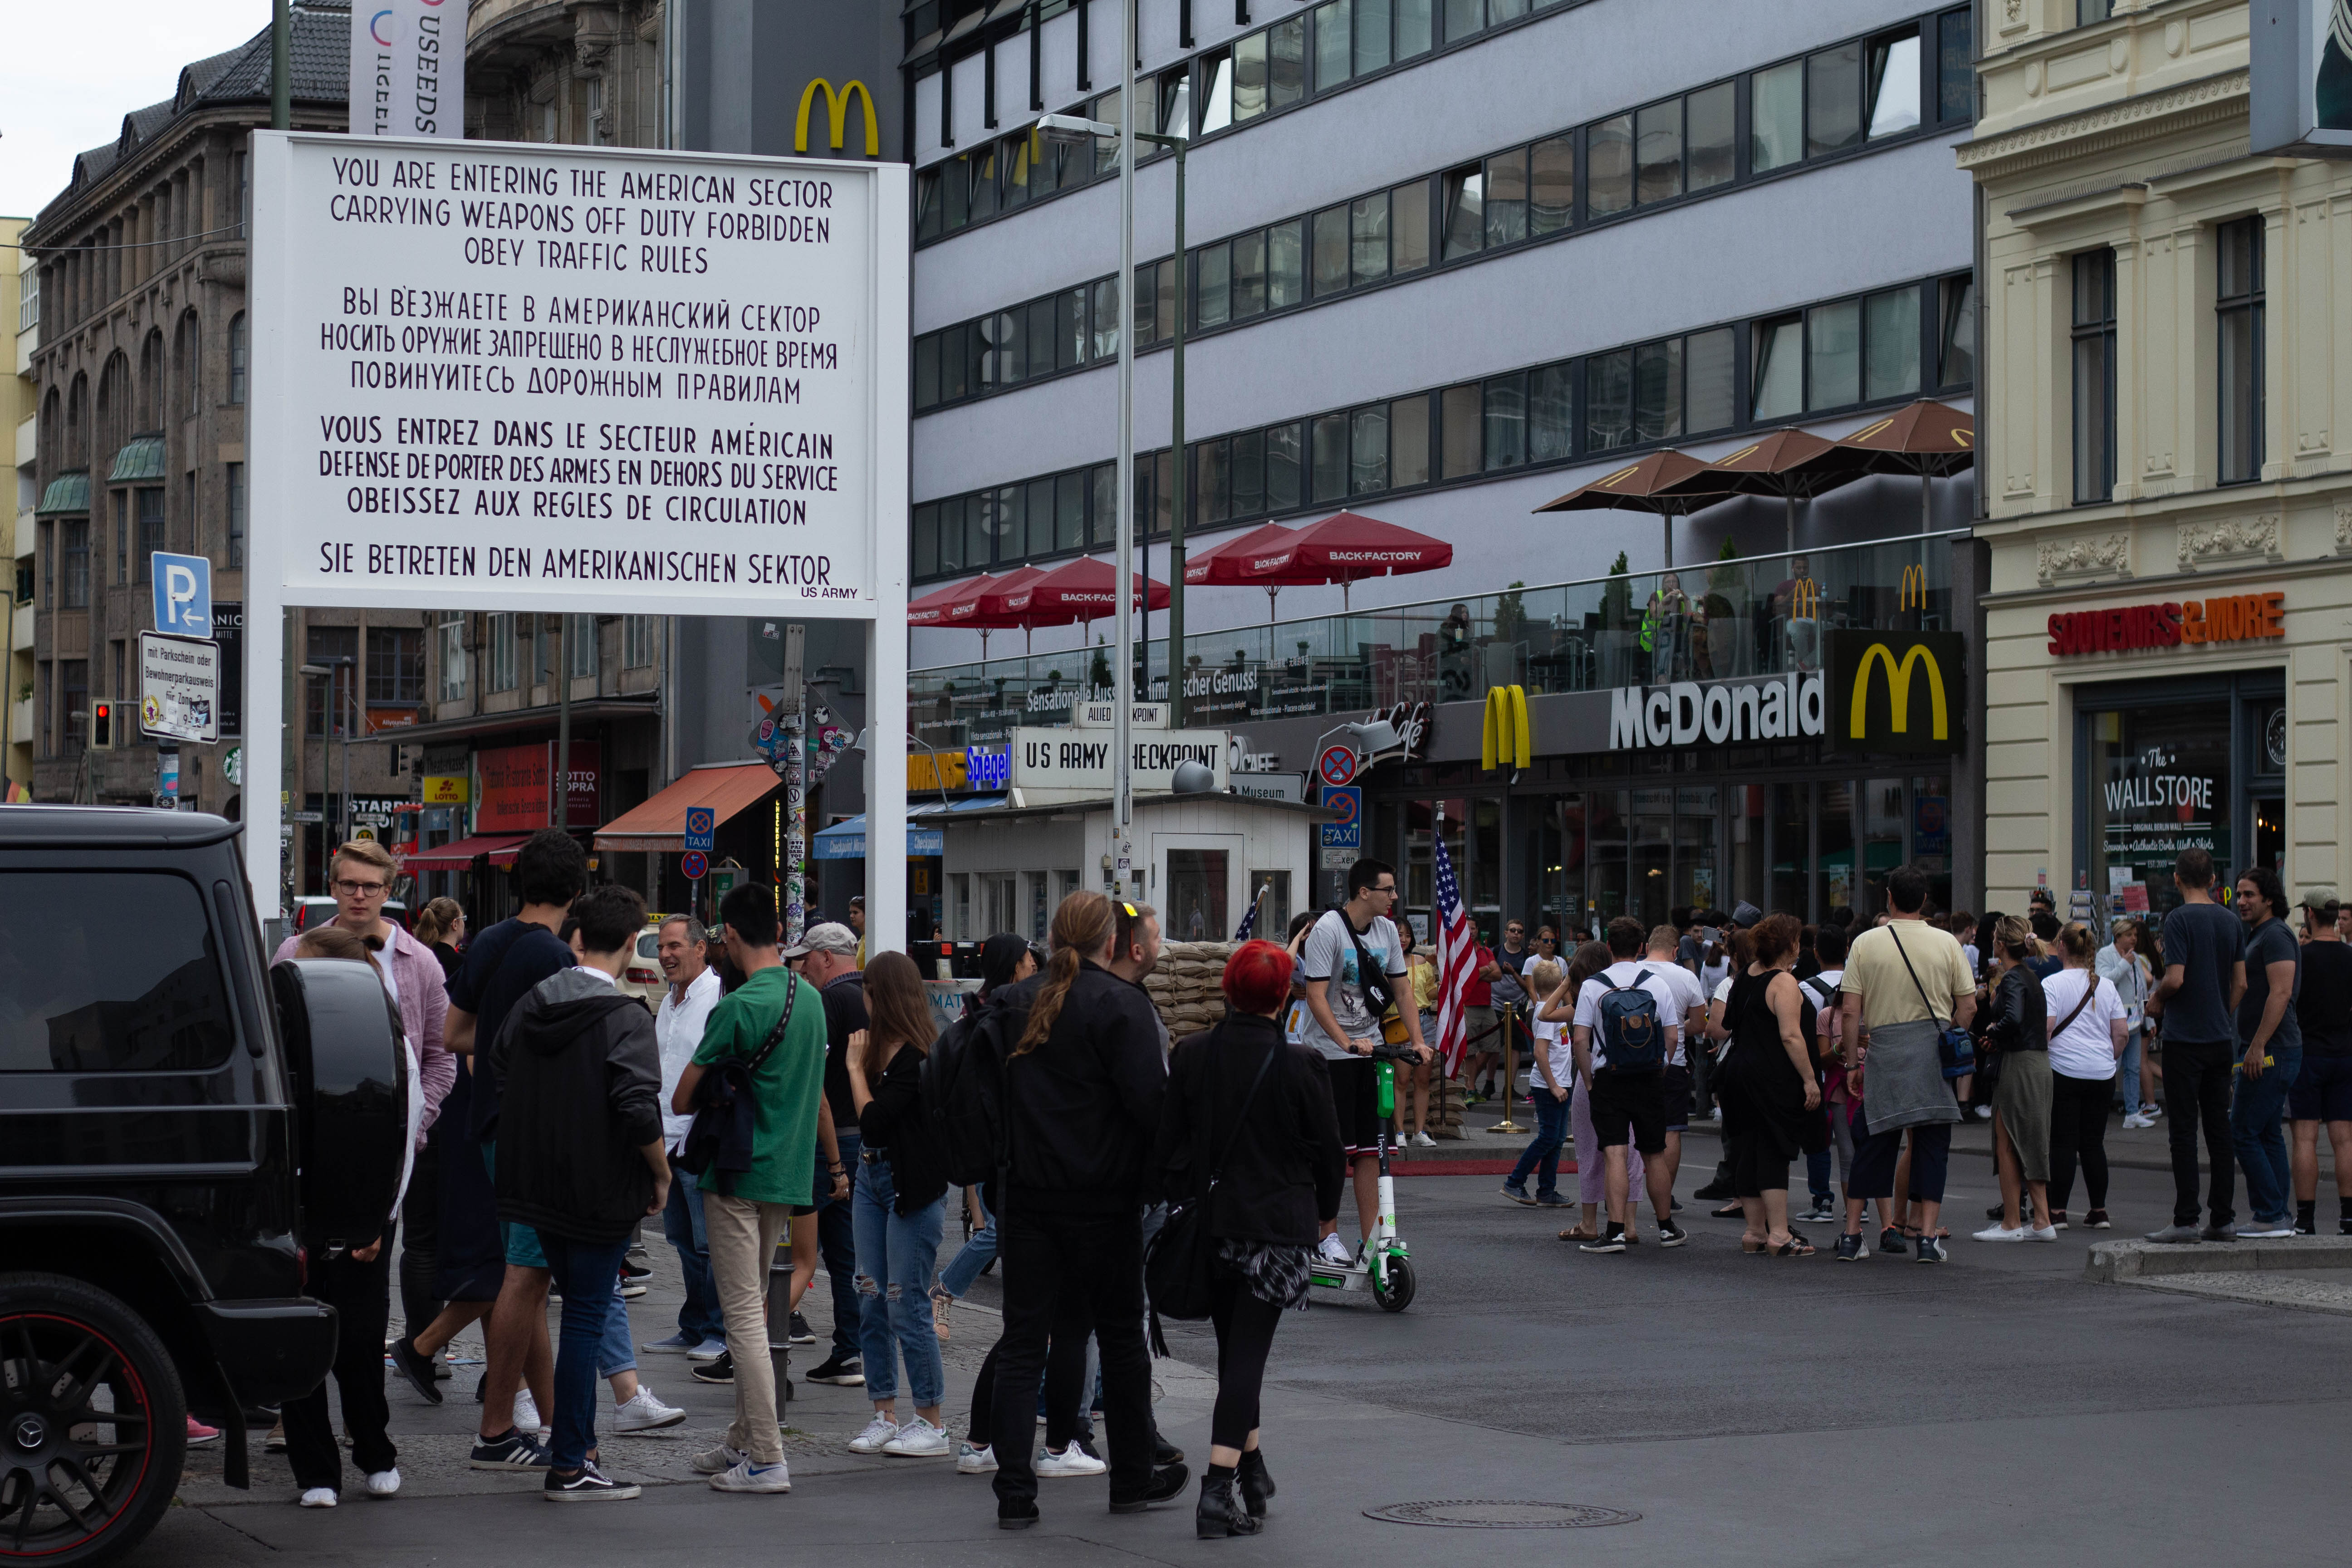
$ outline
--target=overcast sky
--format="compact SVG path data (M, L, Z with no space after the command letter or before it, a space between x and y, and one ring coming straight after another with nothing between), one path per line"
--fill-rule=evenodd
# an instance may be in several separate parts
M126 112L172 96L183 65L236 47L269 25L270 0L223 0L207 5L177 0L6 0L7 47L0 52L0 215L30 216L63 189L78 153L114 140Z

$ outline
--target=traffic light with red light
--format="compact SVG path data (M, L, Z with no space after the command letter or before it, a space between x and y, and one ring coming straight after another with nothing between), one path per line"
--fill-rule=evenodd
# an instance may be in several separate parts
M91 750L112 750L117 741L116 730L117 719L115 703L102 700L92 702L90 709L90 731L89 745Z

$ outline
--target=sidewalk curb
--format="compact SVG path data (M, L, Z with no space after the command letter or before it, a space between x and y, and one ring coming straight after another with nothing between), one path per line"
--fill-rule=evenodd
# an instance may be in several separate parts
M2169 1276L2223 1273L2352 1268L2352 1237L2301 1237L2266 1240L2169 1245L2135 1239L2094 1242L2085 1258L2084 1278L2097 1283L2124 1284Z

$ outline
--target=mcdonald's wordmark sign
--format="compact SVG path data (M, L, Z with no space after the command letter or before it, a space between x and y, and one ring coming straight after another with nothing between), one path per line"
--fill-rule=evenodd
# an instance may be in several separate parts
M1826 673L1830 709L1827 742L1832 751L1952 755L1961 751L1965 712L1965 643L1960 634L1946 632L1910 633L1839 630L1830 633Z

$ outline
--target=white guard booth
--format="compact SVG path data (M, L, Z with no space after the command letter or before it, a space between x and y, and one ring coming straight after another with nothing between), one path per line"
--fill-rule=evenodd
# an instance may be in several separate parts
M247 871L263 917L278 911L282 690L280 611L284 605L848 619L866 621L873 713L900 712L906 679L909 218L906 166L560 145L256 132L252 138L247 694ZM896 722L870 727L868 816L884 843L904 833L905 733ZM904 886L886 876L868 888L871 930L903 931Z
M1234 741L1224 731L1166 730L1164 705L1138 703L1130 733L1135 842L1147 900L1157 909L1166 941L1230 941L1252 902L1265 896L1254 933L1279 940L1289 918L1311 896L1317 826L1335 815L1318 805L1276 798L1250 775L1232 773ZM1113 838L1110 762L1114 733L1105 714L1089 717L1083 704L1072 728L1015 728L1007 748L1006 786L1002 795L912 803L913 821L940 832L947 934L951 940L974 941L1003 931L1042 936L1060 899L1080 888L1107 889L1112 871L1102 847ZM1197 763L1193 793L1175 793L1179 768Z

